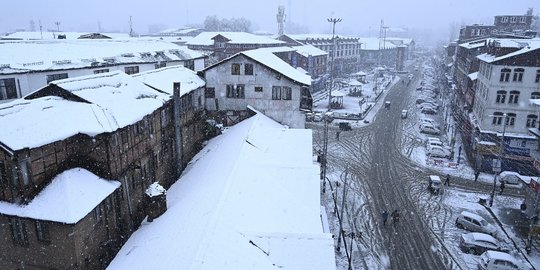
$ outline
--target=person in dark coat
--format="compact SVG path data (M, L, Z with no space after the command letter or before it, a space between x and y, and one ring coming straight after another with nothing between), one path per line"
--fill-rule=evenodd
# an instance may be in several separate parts
M445 185L451 186L450 185L450 175L448 174L447 173L446 178L444 184Z
M476 171L475 172L475 180L473 181L477 181L479 177L480 173L480 171L478 170Z
M500 186L500 193L498 194L502 194L504 190L505 186L505 182L503 181L501 181Z
M389 214L388 213L386 210L382 212L383 227L384 226L385 226L388 219Z
M393 225L394 225L399 222L400 214L398 210L397 209L393 211L391 215L392 219L392 221Z

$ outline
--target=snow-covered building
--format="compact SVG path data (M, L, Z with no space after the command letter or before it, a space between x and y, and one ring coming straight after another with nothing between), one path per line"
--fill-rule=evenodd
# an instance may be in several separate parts
M19 31L3 35L5 36L0 36L0 40L49 40L66 39L70 40L81 39L126 39L130 38L129 34L125 33L103 33L81 32L46 31L42 32L38 31Z
M305 122L304 111L311 111L312 99L310 91L311 77L293 67L277 55L291 53L296 51L289 47L279 47L277 48L265 48L241 52L222 61L208 67L203 71L206 82L206 109L222 122L228 125L232 125L250 116L250 110L246 107L251 106L278 122L282 124L297 128L304 128Z
M473 110L476 126L474 137L475 141L477 160L484 170L491 168L491 162L499 153L503 155L503 170L517 171L526 175L535 175L536 173L532 167L531 151L539 147L535 137L529 134L529 129L538 126L538 109L529 103L529 99L535 99L540 98L540 39L520 40L499 40L495 39L487 41L487 53L477 56L480 63L478 72ZM498 148L504 135L503 149Z
M203 139L205 123L201 116L204 112L204 81L191 70L178 66L145 72L133 77L118 71L55 81L21 99L0 105L0 208L0 236L3 242L0 253L0 269L28 268L41 269L103 269L131 234L146 216L145 189L156 181L167 188L177 180L182 170L199 149Z
M271 47L284 46L285 42L267 37L244 32L203 32L198 35L186 43L189 49L205 52L214 58L215 60L220 61L242 51Z
M22 97L42 87L55 80L119 70L129 74L133 74L162 67L178 65L187 67L193 70L201 70L204 66L204 56L186 47L158 40L131 39L121 40L64 40L42 41L0 41L0 98L0 102Z
M299 67L303 69L314 79L318 77L322 76L327 73L327 69L328 53L312 45L308 45L294 46L291 48L295 49L291 63L293 67Z
M361 45L358 38L339 35L335 35L336 43L336 48L334 58L334 72L337 74L342 74L353 73L359 71L360 59L361 58L360 53ZM288 43L287 44L292 46L309 44L328 53L328 60L329 62L333 49L333 45L332 34L286 34L277 38ZM327 70L328 74L331 70Z
M107 269L224 269L259 269L331 270L336 268L333 237L325 228L326 220L324 210L321 211L319 169L312 157L312 130L287 128L259 113L231 127L223 134L211 140L180 179L167 191L168 211L151 223L144 223L125 244Z

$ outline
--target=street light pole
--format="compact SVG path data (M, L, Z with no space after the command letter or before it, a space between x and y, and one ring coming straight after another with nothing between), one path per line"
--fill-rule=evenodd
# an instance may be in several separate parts
M332 33L332 44L331 61L330 72L331 78L331 82L329 90L329 98L328 111L332 110L331 109L331 98L332 88L334 84L334 59L336 51L335 33L335 29L336 23L340 22L343 20L340 18L328 18L327 21L332 23L333 24Z

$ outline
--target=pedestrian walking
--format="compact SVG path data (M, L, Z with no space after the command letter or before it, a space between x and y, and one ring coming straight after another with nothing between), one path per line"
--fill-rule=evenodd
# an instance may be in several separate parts
M447 173L446 178L444 184L445 185L450 186L450 175L448 174Z
M503 181L501 181L500 186L500 190L499 194L500 196L503 192L505 187L505 182Z
M336 131L336 140L339 141L340 133L340 131Z
M477 169L475 172L475 177L474 181L477 181L479 177L480 173L479 169L478 171Z
M382 216L383 226L386 226L386 223L388 219L389 214L388 213L385 209L382 213Z
M400 214L398 210L397 209L393 211L391 215L392 219L392 221L393 225L397 224L399 222Z

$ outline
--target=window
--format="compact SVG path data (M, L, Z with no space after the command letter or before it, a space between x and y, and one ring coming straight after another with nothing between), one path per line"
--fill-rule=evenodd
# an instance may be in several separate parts
M188 60L184 62L184 67L188 68L189 69L194 71L195 69L195 64L194 60Z
M17 98L17 92L16 83L14 78L11 78L7 79L0 79L0 100L11 99Z
M155 63L155 69L157 69L161 68L166 67L166 62L162 61Z
M519 23L526 23L526 17L520 17L519 21L521 22Z
M493 115L493 117L492 124L495 125L500 125L502 124L502 120L504 117L503 113L499 112L495 112Z
M508 21L508 17L502 17L501 20L502 23L507 23Z
M506 122L505 124L509 126L514 126L515 122L516 114L514 113L508 113L506 118Z
M538 83L540 82L540 70L538 70L537 69L536 74L535 82ZM1 84L0 87L1 89Z
M15 243L15 244L24 245L24 246L28 245L28 240L26 228L26 224L25 224L24 220L17 218L12 218L10 219L10 223L12 234L12 238Z
M94 70L94 72L92 73L96 74L105 73L109 72L109 69L97 69L99 70Z
M532 128L536 127L537 119L538 119L537 115L532 114L528 114L530 115L527 115L527 119L526 126L528 128Z
M505 103L506 96L507 92L505 91L497 91L496 102L497 103Z
M37 238L40 241L45 242L49 242L50 240L50 236L49 232L48 223L47 223L43 221L37 221L36 219L35 224L35 226Z
M58 73L60 74L55 74L47 75L46 80L47 80L47 84L53 81L57 80L64 79L68 78L68 74L66 73Z
M282 99L285 100L291 100L292 98L292 91L291 87L284 86L282 89Z
M30 184L31 180L31 170L30 172L31 165L29 159L23 159L19 164L19 166L23 182L24 186L26 186Z
M129 66L125 67L125 73L129 75L139 73L139 66Z
M238 63L235 63L231 64L231 75L240 75L240 64Z
M502 70L501 68L500 82L508 82L509 80L511 70L507 68L503 68Z
M215 98L215 88L213 87L209 87L205 89L205 98Z
M531 95L531 99L540 99L540 92L532 92Z
M256 86L254 89L255 92L263 92L263 87L258 86L260 87Z
M510 19L510 23L516 23L517 21L517 17L511 17Z
M245 98L245 86L243 85L227 85L226 88L226 97L229 98L241 99Z
M128 141L128 134L127 130L123 130L121 131L120 132L121 138L121 142L122 144L126 144L130 143Z
M281 87L279 86L273 86L272 89L272 100L280 100L281 98Z
M521 92L517 91L513 90L515 91L510 91L509 99L508 103L511 104L517 104L518 102L519 97L520 93Z
M247 75L253 75L253 64L245 64L244 67L244 74Z
M0 161L0 186L6 183L7 180L6 167L4 163L5 162Z
M162 128L166 127L169 123L169 116L166 108L161 111L161 124Z
M97 223L101 222L103 213L102 212L101 205L97 205L93 212L94 216L94 224L99 224Z
M521 82L523 77L524 69L522 68L516 68L515 70L514 68L513 80L514 82L518 81L516 82Z

